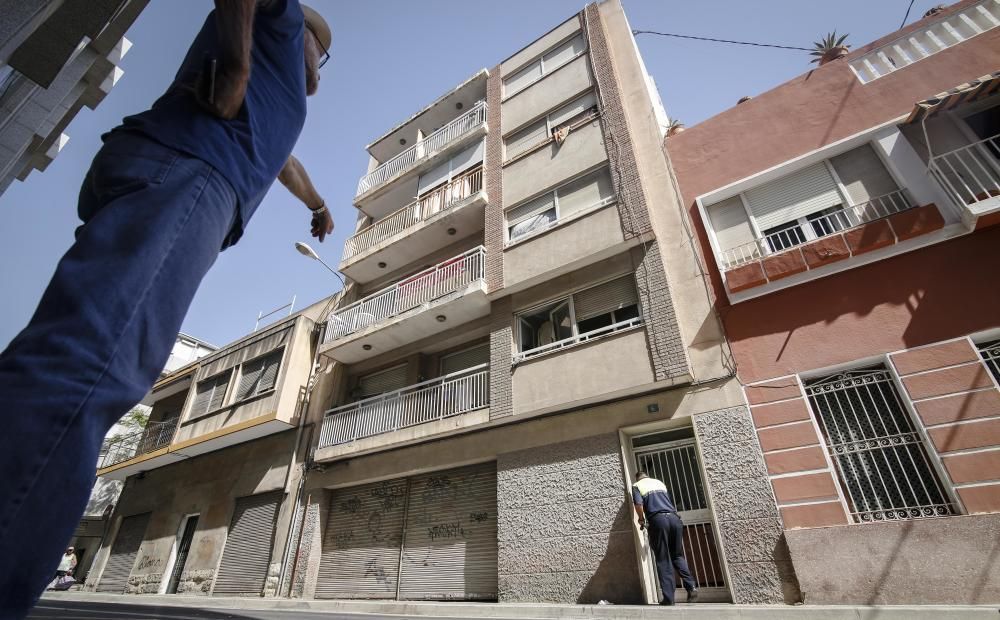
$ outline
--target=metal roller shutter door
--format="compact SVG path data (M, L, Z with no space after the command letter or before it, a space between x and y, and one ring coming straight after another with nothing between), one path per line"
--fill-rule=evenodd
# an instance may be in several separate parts
M240 498L236 499L236 504L212 594L234 596L258 596L262 593L266 579L273 541L274 528L282 493L278 491Z
M404 478L332 491L315 596L321 598L395 599L396 595L399 570L399 560L408 483Z
M402 557L399 594L399 599L440 599L497 600L497 491L495 462L458 469L422 475L411 479Z
M123 518L96 591L123 594L125 590L128 579L135 563L137 553L142 542L151 513L144 513Z

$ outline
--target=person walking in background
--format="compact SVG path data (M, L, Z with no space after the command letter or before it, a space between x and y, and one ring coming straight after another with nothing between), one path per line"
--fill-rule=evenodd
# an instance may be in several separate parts
M56 571L56 577L59 578L67 575L71 576L74 572L77 564L77 560L74 547L70 546L66 550L60 561Z
M664 598L660 601L660 605L675 605L675 569L680 576L687 593L687 602L691 603L697 600L698 594L694 580L689 570L683 550L683 524L663 482L641 471L636 474L636 482L632 488L633 504L641 528L648 528L650 545L654 554L660 587Z
M150 109L128 118L102 138L104 142L83 182L77 208L83 224L76 229L74 244L61 259L31 321L0 356L0 397L6 426L0 450L0 617L17 618L26 615L60 564L58 550L69 540L88 500L99 449L107 430L147 393L164 366L196 290L221 250L235 244L276 177L310 209L311 233L321 241L334 229L330 214L301 164L290 155L306 120L306 95L315 93L332 38L329 27L319 14L295 0L215 0L215 5L189 49L172 83Z

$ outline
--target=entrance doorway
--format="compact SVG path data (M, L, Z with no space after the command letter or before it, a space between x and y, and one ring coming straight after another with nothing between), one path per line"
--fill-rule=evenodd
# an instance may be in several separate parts
M185 567L186 561L188 557L194 533L196 529L199 517L198 515L189 515L185 519L177 546L173 567L171 571L166 591L167 594L173 594L177 593L178 586Z
M702 601L729 601L729 595L725 582L724 571L716 539L716 533L702 476L702 469L698 455L692 428L686 427L633 438L633 452L637 470L646 472L664 483L684 524L684 552ZM678 588L676 600L683 601L685 597L680 579L675 575ZM655 576L655 566L651 566L651 571ZM650 565L654 561L650 555Z

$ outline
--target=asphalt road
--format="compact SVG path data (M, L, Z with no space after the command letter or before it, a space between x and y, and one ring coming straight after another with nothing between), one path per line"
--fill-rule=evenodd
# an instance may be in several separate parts
M196 607L182 607L112 603L97 603L70 601L48 601L42 600L28 617L31 620L174 620L290 620L304 618L322 620L401 620L408 617L387 615L330 613L311 611L232 610L212 609L203 609ZM425 618L421 615L421 620L475 620L472 618L465 619L447 618Z

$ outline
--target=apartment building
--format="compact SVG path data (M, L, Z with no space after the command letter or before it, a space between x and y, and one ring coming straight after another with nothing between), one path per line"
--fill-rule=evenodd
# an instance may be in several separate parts
M749 468L744 455L759 452L742 392L726 362L729 355L661 147L668 120L643 64L619 1L609 0L587 6L499 64L473 75L366 146L371 162L357 185L357 231L346 243L339 269L351 280L341 303L327 316L320 352L326 366L311 402L322 428L290 536L298 542L288 584L290 596L333 598L652 603L660 600L646 535L636 527L628 490L639 467L668 482L687 525L685 545L705 601L780 602L798 598L787 555L778 545L782 530L765 471Z
M1000 599L995 543L1000 509L1000 293L997 283L1000 205L1000 4L993 0L965 0L918 21L666 139L664 143L710 273L716 308L721 315L749 406L760 452L752 456L765 468L805 604L986 603Z
M0 195L15 180L23 180L34 170L44 171L69 140L64 130L84 106L94 109L123 75L119 63L132 45L123 35L145 7L149 0L92 0L85 2L65 2L61 0L0 0L0 147Z
M302 464L311 438L305 415L314 379L317 341L316 318L328 312L332 302L329 298L166 374L153 387L142 404L152 407L145 429L108 446L96 473L100 478L123 481L123 488L84 588L110 593L260 596L277 592L288 544L287 535L296 493L302 481ZM173 353L181 355L206 345L198 340L181 336Z

